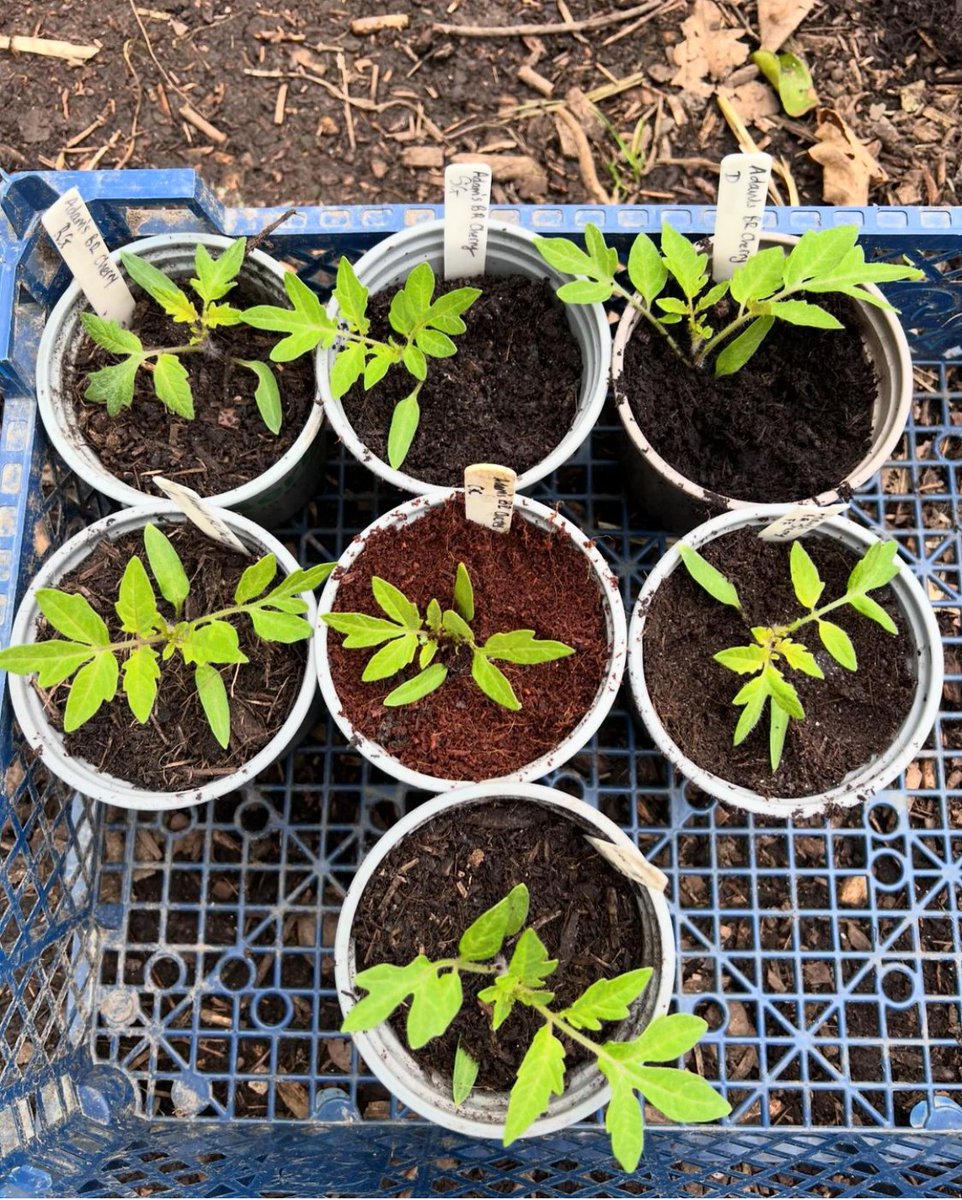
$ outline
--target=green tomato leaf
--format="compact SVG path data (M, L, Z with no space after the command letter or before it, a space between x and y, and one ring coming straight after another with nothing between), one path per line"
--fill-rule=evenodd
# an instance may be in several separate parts
M631 1086L617 1072L612 1071L609 1080L611 1084L611 1095L605 1115L605 1127L610 1137L612 1153L624 1171L632 1173L636 1170L643 1151L644 1141L644 1130L642 1108ZM605 1075L609 1074L605 1060L600 1060L598 1065Z
M855 246L859 232L858 226L849 225L817 230L807 230L789 254L784 271L784 283L787 288L796 288L806 281L831 273Z
M254 373L258 381L255 391L255 401L262 419L270 432L276 436L280 431L283 419L281 399L277 380L271 368L265 363L255 360L239 360L235 360Z
M375 575L372 579L372 592L378 604L391 620L396 622L404 628L414 631L421 629L421 616L417 605L411 601L395 585Z
M678 542L677 548L682 561L692 578L713 598L722 603L737 609L742 608L735 586L696 550L683 542Z
M408 344L402 348L401 358L404 365L410 374L419 382L423 382L427 376L427 365L424 353L413 344Z
M122 251L120 256L124 267L131 278L160 305L175 322L184 323L192 323L198 319L197 311L187 295L170 279L146 260L128 251Z
M668 277L668 272L652 239L646 234L640 232L635 239L630 249L627 268L630 281L649 309L658 295L662 292Z
M56 589L42 588L36 592L36 600L41 612L53 628L70 640L92 646L103 647L109 644L111 639L106 625L83 595L63 592Z
M605 302L611 297L612 287L610 283L581 280L576 280L563 284L557 291L557 297L567 304L581 304L585 305Z
M836 662L844 668L851 671L857 670L857 659L854 647L848 635L840 626L825 620L819 620L817 624L820 638L824 647Z
M392 416L387 445L388 460L392 468L397 470L402 467L417 431L420 419L420 409L418 401L419 387L411 394L396 404Z
M157 651L149 646L142 646L131 653L123 664L123 687L131 712L140 724L146 724L153 709L157 693L157 682L161 675Z
M552 661L575 653L573 648L557 641L535 639L534 630L516 630L508 633L499 633L491 635L481 649L486 658L521 664L531 664Z
M536 989L542 986L546 978L556 970L559 961L549 959L547 949L534 929L528 928L523 931L516 944L508 968L509 975L525 984L527 988Z
M412 333L416 322L415 314L412 308L409 298L404 290L398 290L392 298L389 310L389 323L394 331L406 337Z
M777 770L780 764L790 718L787 712L775 702L770 706L770 735L769 739L770 761L773 773Z
M334 562L316 564L309 568L299 568L293 571L278 583L265 599L269 600L275 597L284 596L290 596L305 592L312 592L331 575L337 564Z
M646 1100L671 1120L681 1123L699 1123L718 1119L729 1114L731 1109L727 1101L720 1095L700 1076L688 1071L667 1067L631 1066L630 1081L644 1096ZM604 1049L610 1054L619 1043L606 1043Z
M178 358L171 354L162 354L157 357L153 378L156 395L171 412L188 420L194 419L194 407L188 373Z
M850 598L852 593L864 593L879 588L890 582L900 572L900 565L897 556L897 544L893 539L874 543L855 566L850 574L847 586L847 594Z
M466 327L461 315L469 309L482 294L480 289L467 287L457 289L438 297L431 305L424 319L424 324L449 335L455 335L463 333Z
M663 312L677 314L680 316L686 316L689 312L689 306L686 302L674 297L662 297L657 300L657 305Z
M349 613L333 612L322 615L322 620L335 631L346 635L344 649L354 649L370 647L398 637L406 632L404 627L392 621L359 613Z
M437 642L430 640L422 645L418 658L419 671L422 671L431 663L436 655L438 648Z
M740 691L733 701L736 706L745 705L737 723L733 738L733 745L740 745L756 727L764 709L769 693L768 688L762 676L758 676L747 683Z
M243 322L243 312L228 304L211 303L207 308L203 316L203 323L209 329L227 326L235 326Z
M469 626L460 615L453 610L449 609L444 611L442 618L442 627L445 632L458 641L469 643L473 641L473 633Z
M88 384L84 394L87 401L105 404L109 415L116 416L122 409L131 405L133 401L137 371L142 361L139 356L133 356L119 363L104 367L92 373L88 378Z
M724 280L716 284L700 297L695 307L695 312L698 313L704 312L718 304L723 297L729 292L730 280ZM708 330L709 334L713 331Z
M363 286L357 276L352 265L346 258L342 257L339 262L333 296L338 305L340 318L361 335L365 335L369 332L370 324L366 314L368 295L368 289Z
M299 616L255 607L247 610L251 619L256 634L265 641L290 644L309 639L313 632L310 623Z
M456 572L453 599L456 610L468 622L473 621L475 614L475 604L473 586L467 568L463 562L459 562Z
M120 584L115 610L122 623L124 632L147 635L160 628L160 619L157 609L156 598L149 578L140 558L135 555L129 560Z
M806 646L789 638L781 638L777 646L778 652L782 654L788 664L792 669L799 670L813 678L824 679L824 674L811 653Z
M472 677L480 689L493 701L510 711L519 711L522 707L507 677L492 663L487 659L482 651L475 649L472 658Z
M740 674L744 674L757 672L764 666L766 659L766 654L762 647L757 645L748 645L722 650L713 655L714 661L734 672Z
M558 1015L578 1029L600 1030L602 1021L626 1020L630 1013L630 1006L645 990L653 973L653 968L647 967L621 974L611 979L600 979L590 985L574 1003Z
M821 579L816 566L800 540L792 541L790 556L790 566L791 576L796 596L804 608L814 609L824 590L825 584Z
M63 725L65 733L73 732L97 713L102 705L113 700L116 694L119 674L118 662L111 651L104 650L96 654L92 660L78 670L71 685L64 714Z
M57 639L15 646L0 651L0 669L18 675L37 673L39 686L52 687L62 682L71 675L84 663L90 660L96 652L93 646Z
M707 256L697 252L690 241L666 221L662 223L661 236L661 248L664 264L681 288L685 296L690 300L695 298L703 289L707 281Z
M420 978L419 985L414 991L412 1003L408 1015L406 1029L407 1040L412 1051L421 1048L434 1038L444 1033L458 1014L463 1000L462 982L457 971L444 974L434 974L424 973Z
M240 578L235 589L234 598L234 604L244 604L255 597L260 596L275 578L277 571L276 559L273 553L268 553L246 568Z
M81 323L92 340L101 347L115 354L136 354L143 351L141 339L133 332L124 328L116 322L108 319L102 318L91 312L82 312L80 316Z
M435 276L433 270L428 262L422 262L413 268L409 274L404 284L403 289L416 324L423 322L431 307L431 303L435 287Z
M285 290L292 304L292 308L268 305L255 306L243 312L243 321L253 327L270 332L282 332L288 335L274 346L270 354L271 361L290 361L320 345L328 349L335 341L338 330L337 323L326 314L317 296L292 270L284 275Z
M167 602L173 606L178 617L189 592L189 582L181 560L175 548L165 534L153 524L147 524L144 529L144 543L150 567L161 594Z
M523 883L514 886L508 894L478 917L461 936L458 946L459 958L477 963L485 962L500 953L505 939L519 932L527 917L530 899L527 887Z
M413 660L419 644L416 634L410 633L390 641L379 649L369 660L362 674L362 681L371 682L390 677L408 666Z
M237 239L214 259L203 244L197 243L195 254L195 268L197 277L190 280L194 289L201 298L207 304L222 298L235 286L236 278L243 264L246 250L246 237Z
M330 385L332 394L336 399L345 395L365 371L367 350L363 343L352 341L346 344L337 354L330 372Z
M389 351L376 347L367 347L370 354L364 369L363 384L365 390L369 390L377 384L387 373L390 368L397 360Z
M479 1064L464 1047L459 1038L454 1062L452 1084L452 1094L455 1105L460 1106L467 1100L475 1084L479 1070Z
M457 346L447 334L440 331L428 328L422 328L415 334L415 344L427 357L440 358L451 357L457 353Z
M545 1024L536 1033L518 1069L516 1080L510 1094L502 1144L507 1146L521 1136L548 1107L552 1095L562 1096L564 1088L564 1046L554 1035L550 1026Z
M789 716L799 720L804 719L805 714L794 685L787 681L775 667L769 666L764 669L763 675L768 691L776 705L783 709Z
M575 243L569 239L554 237L550 238L535 237L535 247L547 263L562 273L573 275L591 275L593 265L589 256Z
M517 997L517 982L513 977L506 975L501 975L496 977L493 984L478 993L478 998L482 1003L491 1005L493 1009L491 1017L493 1031L497 1031L513 1010Z
M220 664L245 663L250 660L240 651L237 630L228 621L216 620L192 630L182 650L186 662Z
M745 330L719 353L715 365L715 377L722 377L736 373L756 352L774 323L774 318L770 316L763 316L750 323Z
M200 663L195 668L195 685L206 717L214 737L223 749L227 749L230 738L230 711L228 697L224 681L216 668L205 663Z
M752 54L752 61L757 65L773 88L778 92L784 110L789 116L800 117L818 104L818 97L814 89L810 72L802 59L788 52L776 54L761 48Z
M396 707L416 702L437 689L444 683L449 669L441 663L434 663L411 679L400 685L385 697L382 703L388 707Z
M735 268L730 283L730 291L732 296L741 306L753 301L760 301L770 296L782 286L786 256L782 246L774 246L762 250Z
M843 324L824 308L803 300L786 300L772 303L768 310L770 315L794 325L833 330L844 329Z
M707 1030L707 1023L700 1017L683 1013L676 1013L655 1017L638 1038L626 1044L633 1047L636 1059L640 1063L673 1061L690 1051L698 1042Z
M432 598L426 610L426 621L427 627L432 633L437 633L441 630L443 618L442 610L439 603L436 599Z
M848 596L848 603L861 614L874 621L889 633L894 635L898 635L898 629L890 616L880 605L867 595L859 593Z
M436 974L437 968L422 954L403 967L382 963L362 971L355 977L355 985L368 993L349 1012L342 1023L341 1032L352 1033L373 1029L389 1017L420 985L424 976Z

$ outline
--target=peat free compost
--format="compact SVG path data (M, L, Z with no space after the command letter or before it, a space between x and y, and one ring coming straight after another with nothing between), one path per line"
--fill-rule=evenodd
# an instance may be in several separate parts
M388 854L363 892L353 923L357 970L383 962L405 965L422 952L433 960L456 955L459 938L471 923L521 882L529 888L530 906L526 926L533 927L559 965L548 981L557 1009L572 1003L592 982L647 965L637 901L632 885L589 845L579 825L530 802L507 799L447 811L413 831ZM492 982L490 977L462 973L465 1002L449 1030L412 1055L423 1067L451 1077L458 1039L481 1065L476 1086L497 1092L509 1092L523 1056L544 1019L519 1003L496 1034L491 1031L490 1013L476 1001L477 993ZM582 1047L563 1037L568 1072L593 1056ZM405 1045L406 1006L390 1021L399 1040ZM516 938L505 943L502 953L509 960Z
M668 734L691 761L727 781L751 789L764 796L799 797L825 792L888 747L910 711L917 685L914 642L890 586L871 594L892 618L899 632L895 637L846 605L832 612L831 620L848 632L856 652L858 671L846 671L823 649L814 622L791 635L810 649L826 677L822 681L786 668L807 716L789 722L781 766L773 775L769 758L768 707L755 729L738 748L731 743L739 712L730 702L746 679L712 660L717 651L750 642L749 626L783 624L803 614L792 585L789 562L790 544L762 541L752 529L739 529L702 545L699 552L736 585L746 618L707 595L680 563L651 596L644 628L644 672L652 703ZM825 583L823 603L841 596L858 556L824 537L812 535L804 543Z
M334 689L350 725L411 769L443 778L476 781L506 775L551 752L567 737L593 705L608 668L609 651L605 603L590 562L564 531L544 531L517 514L507 535L495 532L465 519L463 497L455 496L406 524L382 528L370 533L359 557L339 578L333 611L384 616L372 595L371 578L377 575L397 587L424 612L433 597L445 608L451 607L457 563L464 561L474 587L476 615L471 627L479 644L493 633L532 628L539 639L562 641L576 653L552 662L530 665L499 663L523 707L511 713L488 698L471 678L471 654L466 648L443 647L437 659L449 666L449 676L440 688L410 706L384 707L383 698L397 685L418 673L417 662L389 679L367 683L360 678L372 651L344 650L341 635L329 630L327 648Z

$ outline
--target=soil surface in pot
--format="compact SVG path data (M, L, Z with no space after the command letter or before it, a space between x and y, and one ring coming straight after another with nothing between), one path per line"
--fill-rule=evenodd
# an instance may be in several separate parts
M402 469L414 477L443 486L462 486L464 467L479 462L493 462L512 467L520 474L538 464L556 447L575 421L581 384L581 352L569 328L564 309L547 282L518 276L485 276L479 279L439 281L436 297L463 286L481 287L483 294L464 315L467 332L454 338L458 350L452 358L428 360L428 376L419 396L420 424ZM346 416L363 443L387 462L387 437L395 405L413 391L414 379L399 366L367 393L359 382L342 400ZM370 298L371 336L382 339L393 336L387 313L395 290L391 288Z
M432 597L444 608L452 607L457 563L464 561L474 587L476 614L471 628L480 644L493 633L532 628L538 638L562 641L577 652L552 662L526 665L499 662L523 708L511 713L487 697L472 680L470 651L443 642L436 661L448 664L450 674L440 688L410 706L386 707L382 701L396 685L418 673L417 661L389 679L364 683L361 675L374 650L344 650L342 635L328 631L327 646L333 683L343 709L353 726L410 768L444 778L479 781L512 772L556 748L592 706L607 669L609 653L604 600L589 561L564 533L543 531L516 514L507 536L465 520L461 496L433 508L416 521L375 531L350 569L340 575L334 610L385 616L373 598L370 579L377 575L395 585L424 612Z
M785 502L813 496L837 487L866 455L870 447L877 378L854 318L854 301L822 295L814 298L841 320L846 330L828 331L776 323L754 357L736 375L715 379L712 366L698 371L682 363L662 337L639 321L625 350L624 373L615 388L626 397L638 425L659 456L688 479L720 495L756 502Z
M231 739L227 750L222 749L209 728L194 683L194 665L187 666L178 653L162 664L156 706L146 726L132 717L121 687L112 703L103 706L95 716L63 740L67 751L101 770L144 789L174 791L197 787L238 769L265 746L286 721L299 691L307 658L306 642L287 645L262 641L253 634L249 617L232 620L238 632L240 648L250 663L219 667L227 687L231 712ZM191 589L182 614L186 620L232 605L236 581L255 558L243 556L207 539L190 525L178 524L163 527L184 563ZM105 538L78 568L60 579L59 590L80 592L103 618L114 641L128 640L114 609L123 573L131 556L137 554L149 571L141 530L111 541ZM56 727L61 729L68 691L64 685L50 691L50 713ZM172 624L176 615L154 586L162 616ZM58 636L41 625L40 637Z
M150 372L138 371L133 405L112 418L104 405L83 401L90 372L121 360L82 335L74 367L64 367L64 394L74 408L81 433L109 472L129 485L149 494L157 494L151 476L161 475L191 487L205 497L240 487L269 469L293 445L305 426L315 399L315 378L312 354L290 363L270 363L279 384L284 421L277 437L266 428L253 398L258 379L251 370L232 362L234 358L267 362L278 337L242 324L215 329L214 353L185 354L180 358L189 375L196 417L190 421L172 414L156 397ZM138 301L131 327L147 348L185 345L185 325L175 323L136 286L131 287ZM277 299L241 281L225 300L242 309L257 303L280 303Z
M579 826L529 802L508 800L472 805L444 813L413 832L387 856L363 893L354 921L357 970L383 962L405 965L422 952L433 960L456 955L459 937L479 915L506 895L516 883L526 883L531 897L527 926L533 927L559 966L545 983L555 994L554 1009L569 1005L592 983L651 963L645 953L637 903L631 884L588 844ZM464 1004L449 1030L413 1055L424 1066L450 1076L459 1039L480 1064L477 1086L497 1091L509 1091L523 1056L543 1020L535 1011L518 1004L496 1034L491 1031L490 1015L475 998L491 981L491 977L462 973ZM592 1057L586 1049L565 1039L568 1071ZM405 1044L406 1013L391 1020L398 1038ZM605 1041L615 1026L587 1036ZM508 961L517 938L506 941L503 954Z
M749 626L785 623L803 614L790 581L789 545L763 542L754 531L743 528L700 547L700 553L735 583L748 621L708 596L679 565L652 596L644 629L644 672L654 707L669 734L690 760L724 779L767 796L798 797L820 793L840 783L844 776L887 749L910 709L917 686L914 643L890 587L871 594L891 616L900 632L894 637L846 605L834 611L830 619L850 634L859 666L855 673L840 667L822 647L814 622L799 629L792 637L808 646L826 676L821 681L787 669L805 711L805 720L790 720L781 765L773 776L769 758L769 707L753 733L737 748L731 743L739 712L730 703L745 679L712 660L718 650L752 642ZM811 536L804 543L826 584L822 603L843 595L856 555L828 539Z

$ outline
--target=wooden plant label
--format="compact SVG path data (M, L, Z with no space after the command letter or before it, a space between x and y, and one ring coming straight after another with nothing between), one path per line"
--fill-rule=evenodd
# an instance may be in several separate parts
M745 262L758 251L772 163L771 155L759 152L746 154L738 153L725 156L720 163L720 177L712 258L712 276L715 283L730 279L736 267Z
M252 552L235 534L225 522L215 506L209 503L190 488L156 475L153 482L177 505L190 521L208 537L234 551L250 556Z
M659 892L664 892L667 886L668 878L660 869L651 864L637 848L618 845L593 836L585 835L587 841L617 870L628 878Z
M789 510L769 525L759 531L758 536L763 540L775 542L789 542L806 533L812 531L831 518L845 513L849 506L846 502L834 505L822 507L810 506L798 506Z
M517 475L513 469L493 464L475 464L465 468L465 514L467 519L498 532L507 533L510 529L513 512Z
M111 260L108 249L96 224L77 188L71 188L42 215L42 223L97 315L103 318L113 320L126 327L132 318L135 306L134 298L118 266Z
M491 167L485 164L458 163L447 166L444 177L444 278L455 279L485 274L486 250L492 174Z

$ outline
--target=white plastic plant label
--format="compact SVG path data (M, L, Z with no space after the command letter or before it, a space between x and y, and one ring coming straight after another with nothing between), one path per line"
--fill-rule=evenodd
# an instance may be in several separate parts
M96 314L102 318L113 320L126 327L133 316L135 301L119 267L111 260L109 252L97 225L76 188L71 188L44 213L41 221Z
M775 542L788 542L817 528L831 518L845 513L850 508L846 502L834 505L822 507L810 506L799 506L789 510L759 532L758 536L763 540Z
M593 836L585 835L587 841L617 870L628 878L659 892L665 892L669 879L660 869L651 864L637 848L618 845Z
M229 527L215 507L201 497L193 489L155 475L154 482L181 510L194 525L210 538L237 552L250 556L251 552Z
M730 279L735 269L755 254L759 247L772 163L771 155L760 152L745 154L741 153L726 155L720 163L720 177L712 258L712 276L715 283Z
M517 474L513 469L493 464L475 464L465 468L465 514L467 519L498 532L507 533L510 529L513 512Z
M450 164L445 170L444 183L444 277L451 280L485 274L486 252L492 173L488 164Z

